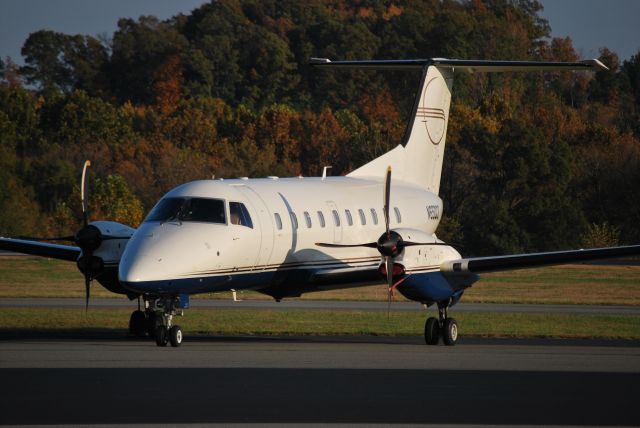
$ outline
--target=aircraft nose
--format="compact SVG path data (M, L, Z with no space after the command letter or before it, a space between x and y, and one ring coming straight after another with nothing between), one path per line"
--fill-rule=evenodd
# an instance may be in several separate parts
M129 257L121 261L119 268L119 278L121 282L128 283L135 283L147 281L150 273L156 271L157 265L161 263L161 260L157 260L147 255L139 255L139 254L134 257ZM154 269L154 265L156 265L156 269Z

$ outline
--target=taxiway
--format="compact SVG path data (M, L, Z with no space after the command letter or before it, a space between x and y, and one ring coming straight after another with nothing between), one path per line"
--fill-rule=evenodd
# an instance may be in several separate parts
M351 337L334 338L310 337L190 337L181 348L158 348L153 342L113 334L72 339L27 339L13 338L0 340L0 424L198 424L202 423L345 424L412 424L583 425L640 426L640 414L636 410L640 387L640 342L535 340L461 339L457 347L424 346L419 338Z

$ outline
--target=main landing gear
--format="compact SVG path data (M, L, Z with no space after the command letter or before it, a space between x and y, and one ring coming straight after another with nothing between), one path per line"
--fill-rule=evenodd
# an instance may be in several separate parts
M149 300L145 299L145 310L138 309L131 314L129 325L129 329L131 333L138 337L144 337L148 335L151 338L155 339L157 346L163 347L170 343L172 347L179 347L183 339L183 334L179 325L173 324L173 317L178 314L179 302L178 298L174 297L168 297L155 300Z
M426 320L425 327L425 341L427 345L436 345L442 335L444 345L453 346L457 342L458 336L458 326L456 320L448 317L447 309L447 305L438 305L439 318L430 317Z

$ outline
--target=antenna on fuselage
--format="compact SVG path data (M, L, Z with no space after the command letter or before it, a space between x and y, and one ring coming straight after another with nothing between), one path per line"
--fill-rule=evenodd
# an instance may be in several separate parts
M331 166L326 166L323 168L322 179L323 181L326 178L328 169L330 169L333 167Z

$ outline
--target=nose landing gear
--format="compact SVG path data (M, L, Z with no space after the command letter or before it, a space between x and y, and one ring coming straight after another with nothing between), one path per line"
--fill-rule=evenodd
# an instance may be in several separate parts
M155 330L156 345L163 347L170 343L172 347L178 347L181 345L183 337L182 331L179 325L173 325L173 317L178 314L177 310L180 303L178 298L172 297L167 297L169 298L158 299L155 306L160 309L156 311L157 326Z
M438 342L441 335L444 343L446 346L453 346L457 342L458 336L458 328L457 321L453 318L449 318L447 312L448 302L445 304L439 304L438 306L439 318L430 317L426 320L424 336L426 345L436 345Z
M145 310L138 309L131 314L129 325L129 331L137 337L144 337L147 335L151 338L155 339L157 346L163 347L170 343L172 347L179 347L183 339L183 333L180 326L173 324L173 317L183 312L178 312L180 304L178 297L168 297L152 300L145 298Z

